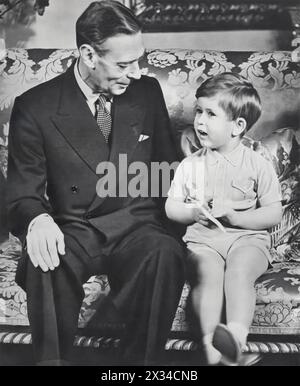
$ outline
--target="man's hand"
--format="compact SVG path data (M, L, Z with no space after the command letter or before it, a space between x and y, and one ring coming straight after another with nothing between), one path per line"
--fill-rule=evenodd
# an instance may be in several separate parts
M42 216L42 215L36 219L30 228L26 237L27 245L27 251L32 263L36 268L39 267L45 272L52 270L59 266L60 262L58 254L65 255L65 249L64 236L60 229L50 216Z

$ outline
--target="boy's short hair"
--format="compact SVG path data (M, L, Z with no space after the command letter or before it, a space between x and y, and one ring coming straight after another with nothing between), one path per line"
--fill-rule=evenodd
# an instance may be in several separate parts
M95 49L97 53L101 55L105 54L101 46L108 38L121 34L132 35L142 31L142 25L130 9L118 1L112 0L103 0L101 1L96 1L91 3L78 19L76 23L76 41L78 49L82 44L89 44Z
M213 97L218 94L220 97L220 107L223 108L229 119L234 120L240 117L244 118L247 122L246 131L250 129L259 118L261 114L261 101L257 91L252 84L240 75L233 73L226 72L205 80L199 87L196 92L196 98L205 97Z

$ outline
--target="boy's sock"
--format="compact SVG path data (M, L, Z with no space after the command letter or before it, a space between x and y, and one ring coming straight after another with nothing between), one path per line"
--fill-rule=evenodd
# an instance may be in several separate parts
M246 345L247 337L249 333L249 329L247 327L240 323L236 322L229 322L227 325L228 329L231 331L234 336L240 343L242 348Z
M213 333L211 333L204 336L203 337L203 343L206 356L208 364L210 365L214 365L219 363L221 359L222 356L220 352L216 349L214 347L212 344L213 337Z

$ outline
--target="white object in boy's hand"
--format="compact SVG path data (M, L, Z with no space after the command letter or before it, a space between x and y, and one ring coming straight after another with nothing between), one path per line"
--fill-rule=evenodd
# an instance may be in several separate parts
M226 229L223 226L216 218L212 216L209 212L201 203L202 202L195 201L194 202L197 206L202 212L206 217L207 218L212 222L224 233L226 233Z

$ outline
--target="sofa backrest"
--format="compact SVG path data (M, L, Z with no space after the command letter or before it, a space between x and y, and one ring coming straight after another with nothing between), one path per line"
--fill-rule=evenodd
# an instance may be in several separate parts
M291 52L228 52L181 50L152 50L147 52L144 59L141 63L142 73L157 78L162 87L174 129L178 137L183 129L192 124L193 120L193 110L195 102L195 92L200 83L208 77L227 71L237 72L252 82L257 89L261 97L263 106L263 114L259 121L251 130L250 135L256 139L264 137L276 129L287 127L299 128L300 114L300 64L292 62ZM14 98L33 86L57 76L68 68L77 55L77 50L21 49L8 49L6 60L0 61L0 145L7 145L9 119Z
M196 88L208 77L227 71L239 73L252 82L257 89L262 100L263 110L262 116L249 132L249 145L255 148L261 148L261 144L265 145L265 151L272 160L281 180L286 209L290 217L284 220L288 226L281 227L273 243L281 246L299 242L299 220L300 192L299 176L300 108L300 64L292 61L291 52L226 52L187 50L158 50L148 50L141 64L142 74L157 78L161 84L171 119L173 129L178 140L176 145L180 148L180 139L182 131L188 127L192 127L193 120ZM57 76L68 68L77 56L77 50L68 49L64 50L34 49L8 49L6 60L0 61L0 169L5 176L6 172L7 149L10 113L15 97L33 86ZM285 254L283 258L296 257L296 252L289 255Z

